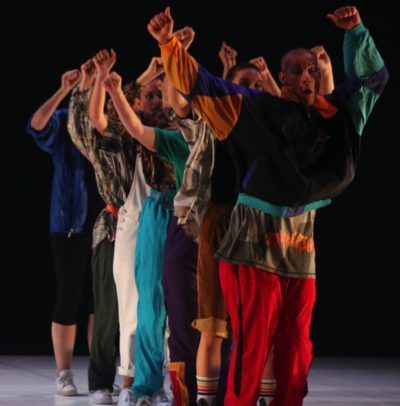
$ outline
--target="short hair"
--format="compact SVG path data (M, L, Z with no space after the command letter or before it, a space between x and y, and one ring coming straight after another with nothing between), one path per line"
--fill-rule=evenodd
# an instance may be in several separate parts
M253 69L261 73L260 69L255 65L251 63L245 62L243 63L239 63L233 66L228 72L227 77L226 75L226 80L231 81L232 81L237 73L242 70L249 69Z
M309 49L298 47L300 48L295 48L290 50L283 55L281 59L281 71L283 71L286 69L288 61L293 55L300 54L304 54L304 53L308 54L313 58L315 58L315 56Z

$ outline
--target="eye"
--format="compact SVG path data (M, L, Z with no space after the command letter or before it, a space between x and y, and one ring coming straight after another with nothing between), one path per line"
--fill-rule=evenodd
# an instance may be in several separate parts
M239 82L239 85L246 87L249 87L250 85L249 81L245 79L241 79Z

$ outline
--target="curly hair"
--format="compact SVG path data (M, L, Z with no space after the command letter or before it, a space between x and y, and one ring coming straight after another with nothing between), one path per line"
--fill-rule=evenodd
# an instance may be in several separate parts
M112 101L112 99L109 99L106 105L106 113L109 120L113 122L115 127L118 131L122 133L126 132L126 130L120 119ZM123 87L123 92L128 102L132 107L135 99L140 98L140 94L141 90L140 86L134 82L130 82Z
M174 121L172 121L168 114L167 115L160 105L160 110L154 113L148 114L138 110L137 114L143 124L152 127L156 127L174 130L178 129L178 127ZM123 87L123 92L130 106L133 106L135 99L140 99L141 91L146 87L140 85L135 82L130 82ZM120 119L112 101L112 99L109 99L106 105L106 113L109 120L113 122L115 128L122 133L126 133L126 130Z

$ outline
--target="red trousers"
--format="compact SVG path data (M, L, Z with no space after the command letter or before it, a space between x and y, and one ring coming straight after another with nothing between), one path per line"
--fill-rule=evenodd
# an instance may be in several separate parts
M221 261L219 269L221 286L232 326L233 340L233 351L231 356L225 405L230 406L255 406L259 395L261 378L270 348L274 345L274 372L277 386L272 406L300 406L306 393L308 372L312 357L312 346L309 336L312 312L316 296L315 279L301 279L284 277L249 266L233 264Z

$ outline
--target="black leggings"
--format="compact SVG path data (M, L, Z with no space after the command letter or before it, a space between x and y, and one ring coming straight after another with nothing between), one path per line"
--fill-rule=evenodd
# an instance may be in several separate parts
M56 301L52 321L64 325L72 325L77 323L79 307L83 296L86 297L85 302L89 303L89 312L93 314L93 304L91 264L91 238L89 235L77 234L73 234L69 237L63 233L51 233L51 242L54 260L57 290Z

